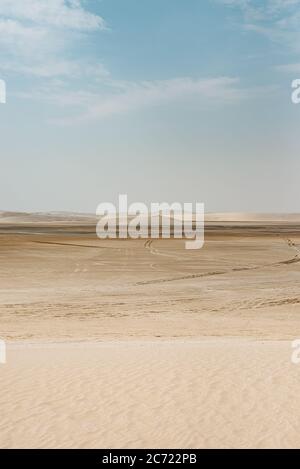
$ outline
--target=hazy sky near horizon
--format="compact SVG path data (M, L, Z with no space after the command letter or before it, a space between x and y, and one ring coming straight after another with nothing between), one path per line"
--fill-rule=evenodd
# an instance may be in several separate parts
M119 193L128 193L129 201L154 202L159 201L204 202L207 211L300 212L300 106L291 103L291 81L300 77L300 0L0 0L0 77L7 83L7 104L0 106L1 142L0 210L44 211L59 210L94 212L101 201L115 202Z

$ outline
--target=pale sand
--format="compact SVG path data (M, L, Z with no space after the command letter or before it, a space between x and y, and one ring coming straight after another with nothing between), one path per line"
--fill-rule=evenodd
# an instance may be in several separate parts
M7 448L132 448L139 447L172 448L256 447L261 448L299 446L300 434L300 366L292 365L290 359L291 351L290 342L254 342L234 339L181 343L108 343L100 345L66 345L9 349L8 362L0 368L1 380L0 406L1 410L0 435L0 446Z
M300 337L300 225L291 223L208 225L204 249L197 251L184 250L184 240L98 240L95 236L95 226L86 224L46 225L35 223L12 225L8 222L0 226L0 338L9 342L8 363L0 366L0 447L287 447L300 446L300 366L291 364L291 341Z
M22 227L19 234L0 233L0 292L1 338L10 341L72 341L113 339L192 338L217 336L224 337L229 336L277 339L294 339L299 330L300 298L300 236L299 227L271 227L266 228L211 228L207 230L205 246L202 250L185 251L183 240L97 240L91 226L91 234L86 234L83 228L56 228L53 232L41 227L28 228Z

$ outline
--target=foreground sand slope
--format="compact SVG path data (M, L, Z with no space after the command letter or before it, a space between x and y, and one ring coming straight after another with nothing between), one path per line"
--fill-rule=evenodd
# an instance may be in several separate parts
M292 365L290 359L291 351L290 342L255 342L217 339L208 341L181 343L110 343L99 345L55 345L13 348L8 351L8 364L0 367L1 386L0 405L1 411L0 434L0 447L76 448L153 447L159 448L264 447L299 447L300 423L300 366Z

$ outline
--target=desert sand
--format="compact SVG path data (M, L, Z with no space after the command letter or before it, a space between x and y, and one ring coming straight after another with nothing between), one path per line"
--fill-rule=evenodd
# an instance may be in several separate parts
M290 362L290 344L283 341L262 342L232 339L208 339L197 342L108 342L98 344L10 346L8 353L8 363L1 368L1 446L7 448L23 447L52 448L125 448L148 447L160 448L269 447L290 447L299 444L299 402L300 391L299 368Z
M300 427L300 365L291 364L291 341L299 338L300 290L300 223L297 215L280 219L279 215L263 220L258 217L218 217L207 221L205 247L197 252L184 250L184 240L98 240L92 218L73 217L66 222L67 216L10 214L2 213L0 217L0 292L1 338L7 342L7 363L0 366L1 385L0 410L1 414L0 447L77 448L134 447L183 448L240 447L298 447Z

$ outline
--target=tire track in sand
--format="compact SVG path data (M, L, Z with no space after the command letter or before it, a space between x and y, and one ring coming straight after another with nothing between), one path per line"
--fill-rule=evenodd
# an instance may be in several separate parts
M224 275L229 273L238 272L257 270L263 269L269 267L278 267L283 265L287 265L294 264L300 262L300 251L296 244L290 239L287 239L286 241L289 247L293 248L297 253L294 257L286 260L273 263L265 264L257 266L245 266L239 267L223 270L218 270L207 272L198 273L182 276L168 278L162 279L156 279L145 281L135 283L135 285L147 285L165 283L181 280L187 280L199 278L202 278L220 275ZM152 241L148 240L144 246L151 250Z

